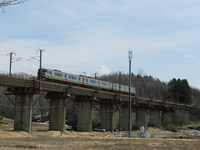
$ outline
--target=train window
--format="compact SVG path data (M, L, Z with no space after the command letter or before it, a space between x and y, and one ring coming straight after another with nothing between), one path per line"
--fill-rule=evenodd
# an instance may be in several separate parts
M76 80L77 80L76 76L69 75L69 79Z
M63 77L63 74L58 73L54 73L55 76L59 77Z
M86 82L88 82L88 79L86 79Z
M90 80L90 83L96 84L96 80Z
M101 85L106 86L107 86L107 83L105 82L101 82Z
M79 81L81 81L81 78L79 76Z
M63 77L63 74L59 74L59 77Z

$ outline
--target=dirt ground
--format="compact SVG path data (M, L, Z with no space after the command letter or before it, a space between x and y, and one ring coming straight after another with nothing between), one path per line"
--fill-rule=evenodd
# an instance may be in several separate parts
M110 132L99 133L101 132L92 132L88 133L84 132L79 132L67 131L63 133L56 131L47 131L49 125L37 124L33 124L33 132L31 133L13 131L13 125L4 125L0 124L0 150L102 150L106 149L107 150L200 150L200 138L193 138L185 136L183 133L176 133L167 131L163 131L159 129L149 129L153 136L155 137L147 139L139 138L115 137L106 137ZM156 135L166 135L161 138L156 137Z

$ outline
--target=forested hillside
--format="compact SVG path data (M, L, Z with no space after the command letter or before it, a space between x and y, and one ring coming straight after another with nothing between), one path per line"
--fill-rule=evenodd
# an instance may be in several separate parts
M179 103L190 104L194 104L199 107L200 107L200 91L196 88L190 87L188 81L185 79L175 79L175 78L168 82L164 82L159 80L160 79L155 78L150 75L136 75L132 74L131 78L132 82L131 84L136 88L136 95L142 97L170 101ZM115 73L108 75L104 75L100 77L101 80L110 81L110 82L119 83L123 84L128 85L129 81L129 75L127 74L123 74L119 75L119 73Z

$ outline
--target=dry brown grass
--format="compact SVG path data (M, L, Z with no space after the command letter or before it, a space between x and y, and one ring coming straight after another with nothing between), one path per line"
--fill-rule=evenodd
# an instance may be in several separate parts
M66 150L101 150L106 149L111 150L115 150L119 149L124 150L198 150L200 146L200 141L197 139L140 139L118 138L109 138L102 135L97 136L93 134L85 133L73 134L75 133L66 133L61 136L59 132L37 132L29 134L22 132L14 132L10 138L7 135L7 138L0 138L0 150L29 150ZM0 133L7 134L8 130ZM11 133L14 131L10 131L9 134Z
M33 130L35 131L30 134L25 132L20 131L20 132L13 131L11 123L10 125L0 125L0 150L105 150L103 149L110 150L198 150L200 147L200 141L198 138L192 139L178 139L173 137L179 137L178 133L168 132L170 131L164 131L159 129L151 128L150 131L153 134L159 133L168 135L167 139L159 138L146 139L130 138L126 138L106 137L106 133L98 133L93 132L89 133L83 132L77 132L67 131L62 134L57 131L47 131L48 127L47 125L42 125L34 124Z

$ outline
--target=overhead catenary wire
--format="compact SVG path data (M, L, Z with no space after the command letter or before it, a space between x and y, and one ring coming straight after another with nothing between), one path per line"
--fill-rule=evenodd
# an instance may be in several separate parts
M77 71L77 67L79 69L84 68L84 70L87 68L91 68L91 64L90 67L88 65L84 64L81 62L73 61L75 60L71 59L66 64L68 65L66 65L63 63L56 63L59 61L53 61L56 60L62 60L62 62L65 62L65 60L69 60L69 58L57 55L58 57L53 56L51 55L50 59L47 60L51 60L52 64L44 62L43 65L52 68L56 69L54 68L66 68L68 69L62 71L72 70ZM19 62L23 61L34 62L34 61L38 62L40 61L39 57L41 56L30 56L22 54L18 54L20 55L20 58L18 58L14 61L21 61ZM7 56L6 54L2 54L3 56ZM94 68L96 67L94 66L93 66ZM13 52L12 55L14 54ZM36 66L36 63L35 64Z
M88 64L84 62L74 58L74 59L69 57L70 56L61 55L59 54L45 53L45 55L43 63L44 68L52 69L56 69L66 72L74 74L82 74L82 72L87 72L87 74L91 75L95 73L93 72L99 72L98 69L100 69L100 66L96 66L91 63L88 66ZM34 53L32 56L19 52L19 53L17 52L20 57L20 59L16 60L20 63L18 64L22 64L23 61L27 61L27 63L23 63L23 66L26 65L29 71L26 72L30 72L32 74L36 74L38 70L38 68L36 67L39 63L39 56L34 56ZM21 66L22 65L18 65L17 69L19 70L19 66ZM16 73L16 67L12 68L14 69ZM92 72L90 71L93 70ZM49 63L50 62L52 63Z
M38 68L36 69L35 69L36 63L32 62L32 61L35 57L35 61L36 60L38 61L36 58L39 57L40 56L30 56L22 54L22 57L20 53L20 57L19 58L15 57L12 57L15 55L16 57L16 53L12 51L13 52L11 52L8 54L1 54L1 56L10 56L10 60L9 71L10 76L11 74L12 64L15 62L19 62L19 64L21 63L26 64L28 65L26 66L30 67L27 69L34 70L35 70L34 72L36 72ZM23 63L23 61L26 61L31 62L30 64L28 63ZM8 72L4 70L0 71L4 73L6 72ZM31 69L31 66L35 67ZM33 73L33 72L32 70L31 73ZM18 65L18 66L22 66L20 65ZM16 68L15 66L14 69Z
M0 56L6 56L7 57L9 55L5 54L0 54Z
M84 61L80 61L77 59L72 59L66 56L56 54L52 56L53 55L47 54L47 57L49 57L51 61L54 65L56 67L58 67L58 69L61 68L67 68L61 71L66 72L69 70L77 72L77 70L80 70L81 73L84 72L89 69L93 69L94 71L95 72L96 72L98 67L94 65L93 66L91 62L89 65L83 62ZM66 62L64 63L58 63L57 59L55 58L59 58L59 62ZM45 65L45 62L44 63Z

